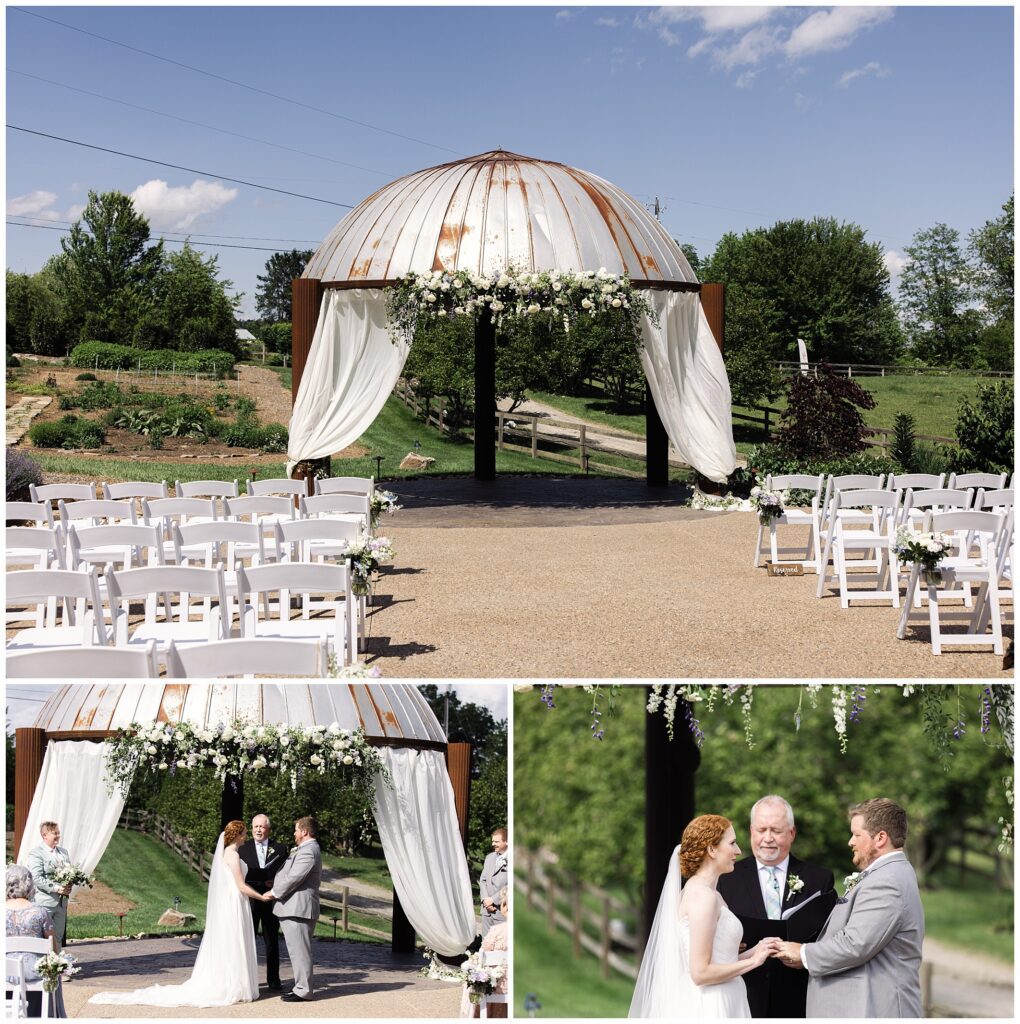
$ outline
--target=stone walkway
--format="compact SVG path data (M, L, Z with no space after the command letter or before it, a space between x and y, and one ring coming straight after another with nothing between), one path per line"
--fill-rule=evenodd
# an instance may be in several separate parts
M925 938L923 960L933 966L932 985L933 1016L968 1017L1013 1018L1014 994L1014 971L1008 964L977 953L970 953L947 947L930 938Z
M18 443L28 430L32 420L36 416L52 402L52 397L46 396L27 396L20 399L14 404L6 408L5 439L5 444L9 446Z
M161 939L71 942L68 951L78 959L83 972L64 988L65 1003L69 1017L112 1018L287 1018L352 1018L457 1017L460 998L460 987L422 977L417 973L424 964L421 954L396 955L386 945L346 942L316 941L313 947L316 990L313 1002L287 1003L263 987L259 1001L220 1008L170 1008L88 1005L88 998L102 990L129 990L153 984L179 984L189 978L200 940L170 937ZM292 979L285 943L281 940L281 975L285 992ZM257 938L261 980L265 975L262 940Z

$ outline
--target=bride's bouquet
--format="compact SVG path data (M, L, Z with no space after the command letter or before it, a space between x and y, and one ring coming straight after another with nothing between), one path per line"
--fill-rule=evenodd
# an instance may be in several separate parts
M46 870L46 877L58 887L63 888L70 886L82 886L91 887L94 879L89 875L78 865L65 859L61 858Z
M901 561L915 563L921 566L927 584L935 586L942 582L942 578L939 566L947 554L955 548L952 540L944 534L922 533L904 526L897 530L894 545L894 552Z
M68 954L51 952L40 958L35 965L35 971L43 978L43 987L46 992L55 992L62 977L70 977L80 972L80 968L75 966L77 960Z

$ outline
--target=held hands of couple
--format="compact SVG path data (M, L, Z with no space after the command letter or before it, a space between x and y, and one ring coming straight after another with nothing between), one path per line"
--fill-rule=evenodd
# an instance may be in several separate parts
M759 966L771 957L777 955L782 942L778 937L764 937L751 949L750 958Z
M784 965L802 970L804 966L800 956L801 943L790 941L779 941L777 950L774 954Z

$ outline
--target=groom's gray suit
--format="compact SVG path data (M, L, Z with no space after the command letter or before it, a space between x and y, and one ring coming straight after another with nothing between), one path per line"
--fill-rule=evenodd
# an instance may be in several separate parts
M47 872L55 868L61 861L70 863L70 857L67 850L60 846L52 848L43 843L28 852L25 865L32 875L36 891L32 902L49 910L54 922L54 934L59 945L63 946L65 938L68 901L68 897L60 893L56 884L48 876Z
M313 965L311 951L311 943L320 909L319 890L321 882L321 853L316 839L308 838L293 849L285 864L276 874L271 890L277 899L273 911L280 921L294 976L293 994L305 999L311 998L313 987Z
M922 1014L919 974L924 934L924 918L915 873L902 851L895 851L866 870L846 898L835 906L816 942L804 945L803 954L810 976L806 1009L808 1018L920 1018Z

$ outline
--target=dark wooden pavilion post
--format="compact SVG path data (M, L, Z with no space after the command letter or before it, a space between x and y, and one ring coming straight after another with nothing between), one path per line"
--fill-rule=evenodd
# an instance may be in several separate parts
M646 482L649 487L666 487L669 481L669 467L668 456L669 438L656 406L650 386L646 383L645 390L646 436Z
M475 480L492 481L496 476L496 452L493 433L496 404L495 381L495 353L496 333L491 314L486 311L475 320L475 377L474 416Z
M41 771L45 754L46 736L45 730L37 728L17 728L15 733L15 801L14 855L16 859L22 841L32 801Z
M700 753L682 717L683 702L678 702L673 740L668 739L665 717L661 713L647 714L645 727L646 739L645 876L644 919L638 932L642 950L646 943L666 876L670 854L680 841L683 830L695 814L695 773L700 763Z
M721 353L724 352L725 308L725 284L702 284L700 294L702 307Z
M306 278L292 279L292 350L291 354L292 376L292 402L296 398L318 320L324 289L322 280Z
M221 831L229 821L238 820L244 821L244 801L243 778L239 776L228 775L224 781L221 797Z

